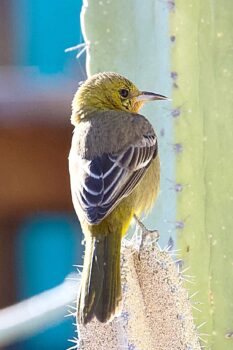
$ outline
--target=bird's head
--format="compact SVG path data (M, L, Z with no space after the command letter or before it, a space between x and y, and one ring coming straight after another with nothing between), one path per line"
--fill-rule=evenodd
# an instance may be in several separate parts
M151 92L141 91L130 81L126 78L116 73L111 72L101 73L94 75L83 83L76 93L73 100L72 107L72 113L71 120L74 125L77 122L93 111L98 110L109 110L107 109L121 110L132 113L138 113L138 112L145 102L155 100L164 100L168 97Z

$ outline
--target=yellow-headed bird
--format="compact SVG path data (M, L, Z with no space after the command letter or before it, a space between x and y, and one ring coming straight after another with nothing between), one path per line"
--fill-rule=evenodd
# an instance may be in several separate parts
M79 323L86 324L95 316L100 322L108 322L120 309L122 296L121 291L120 259L121 241L127 230L134 215L139 216L150 209L157 195L159 187L160 170L157 139L154 129L147 119L138 112L144 102L152 100L163 100L167 97L157 94L138 90L134 84L124 77L112 72L96 74L87 80L78 90L73 100L71 121L75 126L69 158L69 166L73 204L81 224L82 229L85 236L85 254L81 285L77 306L77 317Z

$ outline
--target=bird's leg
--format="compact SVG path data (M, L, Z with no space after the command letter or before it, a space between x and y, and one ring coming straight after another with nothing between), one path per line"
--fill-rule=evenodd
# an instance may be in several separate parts
M139 251L144 246L157 242L160 236L158 230L150 230L145 227L145 226L135 214L134 217L134 218L136 222L136 225L140 228L141 232L140 242L139 247Z

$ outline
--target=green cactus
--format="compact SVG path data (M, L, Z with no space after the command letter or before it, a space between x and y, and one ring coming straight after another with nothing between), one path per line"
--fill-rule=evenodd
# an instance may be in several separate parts
M232 48L233 44L231 27L232 1L223 2L194 0L159 1L149 0L142 4L141 0L104 0L100 1L91 0L83 2L82 23L84 38L88 44L87 61L88 75L107 70L116 71L126 76L142 88L170 95L170 70L173 81L173 113L169 112L169 107L158 103L156 113L154 105L148 106L143 112L155 126L159 137L160 153L162 164L162 180L161 187L163 193L146 224L157 226L162 235L162 245L171 236L182 249L182 258L196 277L196 285L189 285L190 294L198 290L203 312L194 311L199 323L207 322L203 332L210 334L209 343L212 349L231 349L233 340L233 304L232 300L233 278L233 265L231 237L233 198L233 184L229 170L232 157L231 139L228 135L233 123L231 114L233 97L232 70ZM167 28L170 9L170 34ZM171 190L175 184L174 178L177 182L176 192ZM171 55L171 69L168 63ZM177 229L177 236L174 232L174 225ZM170 56L170 43L173 47Z
M80 348L86 349L111 347L113 349L124 348L149 350L153 348L164 349L178 348L194 350L200 348L191 313L190 301L185 290L181 285L181 278L168 254L159 252L158 248L152 249L142 250L140 262L137 254L131 256L125 252L123 257L126 261L125 283L129 292L124 292L125 302L123 315L127 315L127 328L121 319L104 326L95 321L84 327L80 326L81 339ZM114 71L126 76L138 85L141 89L154 91L164 94L171 95L170 65L169 59L170 55L169 14L169 4L165 1L147 0L144 4L139 0L118 1L108 0L97 1L93 0L86 0L82 9L81 20L84 39L87 44L87 70L88 76L101 71ZM171 245L176 236L175 223L176 215L175 158L173 132L173 119L169 104L158 103L146 107L143 112L156 128L159 139L160 156L162 165L162 175L161 188L163 193L149 218L145 224L158 228L161 233L161 245L167 244L170 237Z
M87 70L88 76L101 71L114 71L124 75L133 81L141 90L154 91L169 96L171 95L169 51L170 43L168 23L169 19L169 10L166 1L147 0L144 4L141 0L99 0L85 0L82 11L81 18L82 30L85 41L88 45L87 56ZM175 206L176 194L174 190L175 170L175 155L172 149L173 137L172 118L169 111L170 105L168 101L148 104L141 113L148 117L155 128L159 139L159 150L161 161L161 190L163 194L159 198L155 207L145 223L150 226L168 234L161 237L162 246L166 245L170 236L175 240Z
M191 266L192 274L196 275L197 283L192 289L200 289L199 298L203 303L201 315L197 310L195 314L200 322L208 321L203 332L210 335L208 343L212 350L230 350L233 346L233 259L232 255L233 247L233 240L232 236L233 224L232 216L233 208L233 183L230 169L232 159L233 139L231 135L233 128L232 112L233 108L233 77L232 73L233 51L232 23L233 1L226 1L176 0L176 8L171 15L171 36L173 41L172 62L172 70L178 73L174 87L173 96L174 107L181 106L181 114L175 125L176 142L183 145L183 152L177 157L176 168L177 181L186 185L183 191L177 198L177 214L178 218L186 219L184 229L178 234L178 245L182 247L182 253L184 260Z

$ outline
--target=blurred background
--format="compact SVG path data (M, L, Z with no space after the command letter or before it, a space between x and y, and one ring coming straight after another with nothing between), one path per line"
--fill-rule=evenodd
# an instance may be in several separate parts
M72 207L69 185L67 161L72 133L72 127L69 120L71 99L80 81L85 80L85 56L76 61L74 53L64 53L65 49L81 42L80 21L81 0L16 0L0 0L0 150L1 154L0 193L0 309L30 297L60 284L70 272L75 270L72 265L81 261L81 251L77 251L81 240L81 231ZM74 330L72 324L72 320L61 317L54 325L43 330L40 334L3 349L64 349L70 346L65 339L73 337Z
M159 140L161 160L161 194L146 224L150 229L155 227L162 233L160 242L162 247L168 244L181 249L181 262L190 267L190 274L196 276L196 284L187 286L191 295L199 289L198 300L203 304L202 313L193 311L199 325L207 323L201 331L208 334L212 350L232 350L233 305L232 300L233 287L232 232L233 187L231 166L232 152L232 103L233 99L232 68L233 41L232 30L232 1L154 0L143 2L139 0L89 0L89 5L83 13L85 39L89 44L87 50L87 74L110 70L121 73L146 90L156 91L173 98L172 103L146 106L144 111L156 128ZM66 304L75 297L68 288L66 276L75 271L74 264L82 264L81 230L72 206L69 183L68 166L68 156L73 128L70 123L71 101L80 81L86 80L85 63L85 53L77 60L75 51L64 53L65 49L83 42L80 27L81 0L0 0L0 182L0 344L6 344L0 350L65 349L76 345L66 341L75 335L74 318L64 318L67 309ZM37 299L28 304L21 304L20 312L9 316L5 308L50 290L54 293L47 294L44 303ZM22 318L27 318L23 332L29 335L26 339L15 342L17 332L22 335ZM44 312L43 322L36 326L29 317ZM11 341L3 342L3 337L9 337L9 323L13 328ZM60 309L51 316L53 305ZM73 291L77 291L77 281L73 281Z

